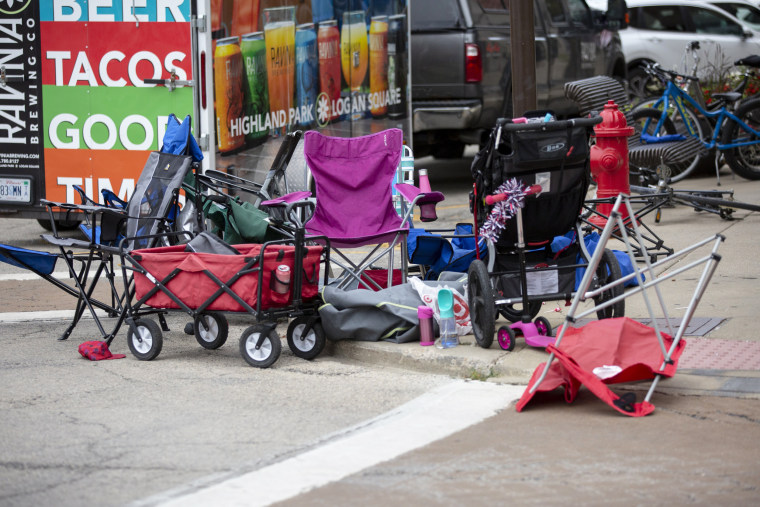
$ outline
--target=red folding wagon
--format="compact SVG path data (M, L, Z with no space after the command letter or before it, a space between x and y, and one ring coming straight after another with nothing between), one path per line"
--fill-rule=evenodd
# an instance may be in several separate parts
M320 274L320 265L329 261L329 245L305 245L302 234L296 234L296 238L257 244L228 245L203 232L206 247L196 249L192 244L154 248L122 252L124 275L127 280L127 271L134 271L134 285L125 307L125 320L129 326L128 345L133 355L142 360L152 360L160 354L163 344L162 329L148 315L165 313L171 310L183 311L193 317L193 332L199 344L206 349L217 349L226 342L229 328L225 313L244 313L253 316L257 323L245 329L239 341L241 355L250 365L265 368L273 365L281 353L281 343L275 329L279 318L292 318L287 331L287 341L295 356L311 360L321 352L325 344L325 335L318 317Z

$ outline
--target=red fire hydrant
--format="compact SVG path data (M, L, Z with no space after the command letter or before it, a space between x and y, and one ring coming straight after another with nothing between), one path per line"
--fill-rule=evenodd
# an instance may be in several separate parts
M608 217L613 207L613 200L621 193L630 194L628 150L628 137L634 133L634 128L627 125L624 114L618 110L618 106L610 99L599 116L604 120L594 128L596 143L591 149L590 160L590 168L592 176L597 184L597 199L610 198L610 203L600 203L596 205L597 212ZM592 223L600 227L605 227L607 220L598 214L589 218ZM627 221L628 217L627 210L622 209L623 219Z

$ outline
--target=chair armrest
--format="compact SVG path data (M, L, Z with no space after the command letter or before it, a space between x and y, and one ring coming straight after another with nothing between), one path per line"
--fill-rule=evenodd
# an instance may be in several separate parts
M412 205L434 204L445 200L445 198L441 192L434 191L428 192L423 192L417 187L413 185L405 183L395 183L394 188Z
M46 200L41 198L40 203L49 208L59 208L68 211L95 212L101 212L107 210L124 212L121 210L108 208L99 204L82 204L64 203Z
M437 216L435 208L436 204L446 199L441 192L423 192L417 187L413 185L405 183L395 183L394 187L404 199L410 203L410 209L417 205L420 209L420 220L423 222L429 222L437 220Z
M315 207L315 200L311 198L311 192L305 191L294 192L274 199L261 202L261 206L266 206L270 211L270 215L272 219L278 222L284 222L291 221L298 227L302 227L313 214Z

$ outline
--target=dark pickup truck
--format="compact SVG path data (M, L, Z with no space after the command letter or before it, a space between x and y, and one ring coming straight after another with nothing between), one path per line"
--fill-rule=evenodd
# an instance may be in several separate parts
M466 144L481 144L485 133L494 125L497 118L513 116L510 53L510 23L509 0L411 0L410 5L411 34L413 145L416 156L432 155L442 158L460 158ZM591 10L585 0L534 0L537 107L541 109L552 109L559 117L576 113L578 108L564 97L564 83L597 75L610 75L623 81L626 77L626 66L617 29L625 26L626 7L624 0L609 0L608 11Z

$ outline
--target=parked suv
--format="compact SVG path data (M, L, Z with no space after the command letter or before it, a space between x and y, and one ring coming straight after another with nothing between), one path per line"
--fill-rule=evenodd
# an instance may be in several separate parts
M693 61L684 60L685 48L691 41L698 40L700 44L700 77L714 68L723 69L742 57L760 53L760 33L731 15L723 9L704 1L686 0L628 0L631 26L621 34L628 71L629 85L632 92L641 97L648 95L649 78L642 68L642 64L655 62L668 69L691 74Z
M444 158L460 158L466 144L479 144L498 117L512 117L512 82L510 60L510 17L507 0L414 0L410 2L413 135L414 155L423 156L429 154ZM564 98L564 83L596 75L608 75L624 80L626 67L617 30L624 18L626 3L622 0L608 0L615 9L605 12L592 11L585 0L534 0L535 25L536 89L538 107L554 110L559 116L575 114L578 106Z

